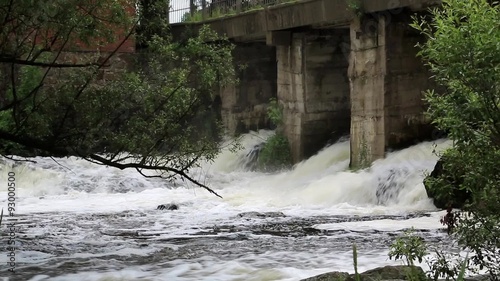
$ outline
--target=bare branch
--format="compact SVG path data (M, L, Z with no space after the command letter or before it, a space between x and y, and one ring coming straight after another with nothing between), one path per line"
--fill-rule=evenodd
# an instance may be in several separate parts
M194 184L205 189L211 193L221 198L223 197L207 186L199 182L188 175L183 171L169 167L161 166L151 166L143 165L135 163L118 163L110 161L107 159L95 154L93 154L83 158L89 158L97 161L105 165L113 167L120 169L135 168L133 169L148 170L165 171L174 173L188 180Z
M0 57L0 63L8 63L21 65L34 66L44 67L57 68L78 68L94 66L98 66L101 64L96 63L74 64L61 63L51 62L50 63L31 61L33 60L27 60L19 59L11 57L7 57L3 56L5 57Z

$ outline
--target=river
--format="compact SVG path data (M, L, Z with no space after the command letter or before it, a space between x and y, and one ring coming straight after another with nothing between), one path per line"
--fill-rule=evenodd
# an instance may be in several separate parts
M403 229L413 227L430 244L444 244L449 240L438 220L444 212L438 212L427 197L422 181L425 173L431 172L438 158L432 153L449 145L448 141L425 142L400 151L389 153L386 159L376 161L369 170L349 171L349 141L340 142L327 147L311 158L295 166L292 170L269 174L244 170L245 154L273 132L261 131L245 135L242 139L243 149L234 154L224 150L213 163L205 163L192 176L211 187L224 198L218 198L202 189L182 181L171 183L158 179L146 179L131 170L121 170L96 165L74 158L55 159L38 157L20 165L4 160L0 177L0 204L6 212L8 195L7 191L8 171L16 173L16 211L13 217L4 218L0 244L0 275L6 280L214 280L297 280L333 270L353 272L352 257L352 243L357 245L360 271L384 265L401 263L387 259L388 247ZM7 222L16 224L15 276L7 269ZM175 202L179 207L178 211L156 210L156 205Z

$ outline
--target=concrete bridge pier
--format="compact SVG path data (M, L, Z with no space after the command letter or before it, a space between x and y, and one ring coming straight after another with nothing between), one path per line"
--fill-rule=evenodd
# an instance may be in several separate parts
M362 20L356 18L350 25L351 52L349 62L349 71L351 110L351 167L363 167L369 165L375 160L384 157L386 150L408 146L431 136L432 128L424 117L425 107L423 100L423 91L432 87L429 74L417 55L416 43L422 39L409 25L411 20L408 14L401 13L397 15L388 14L384 16L379 14L365 16Z
M229 135L236 135L250 131L267 128L270 126L267 114L267 106L271 98L276 97L277 74L276 63L276 53L274 48L266 45L265 42L251 42L249 43L237 43L233 55L239 81L237 85L226 87L220 90L221 108L221 115L223 123Z
M349 29L332 29L330 30L311 30L299 33L283 32L272 34L278 40L269 40L276 45L277 71L277 92L278 100L283 107L284 132L290 143L293 162L298 162L312 155L329 142L349 133L350 117L349 83L347 74L348 64L348 52Z

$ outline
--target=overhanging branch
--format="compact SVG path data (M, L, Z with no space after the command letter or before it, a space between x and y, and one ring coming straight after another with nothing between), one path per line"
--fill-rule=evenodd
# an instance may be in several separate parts
M139 171L143 176L148 177L138 170L157 170L171 172L176 174L188 180L196 185L205 189L211 193L221 198L223 198L212 189L205 185L199 182L188 175L182 170L179 170L174 168L162 166L152 166L136 163L119 163L111 161L105 158L95 154L93 154L84 158L88 158L99 162L105 165L116 168L121 169L133 168Z

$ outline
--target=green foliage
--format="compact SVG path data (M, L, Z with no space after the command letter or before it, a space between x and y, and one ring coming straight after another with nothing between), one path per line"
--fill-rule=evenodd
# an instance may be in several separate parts
M498 3L484 0L465 1L457 0L444 0L442 7L432 9L430 17L416 18L412 26L427 37L427 41L420 45L420 55L431 69L437 82L446 88L442 94L430 90L426 96L429 107L429 114L438 128L448 132L448 136L454 141L454 146L446 153L448 168L458 177L457 181L449 178L439 179L432 184L432 189L446 197L455 186L470 193L472 197L469 204L465 206L454 231L455 236L463 247L471 250L473 254L470 259L473 264L486 269L493 279L500 277L500 214L498 210L500 203L500 166L497 161L500 157L500 79L500 30L498 26L500 19L500 10Z
M404 230L403 236L397 238L394 243L390 246L389 257L390 259L394 258L396 260L400 259L404 261L410 268L406 273L408 280L415 281L423 280L425 276L421 276L421 272L417 271L415 265L415 261L422 263L424 257L427 253L426 245L424 240L420 236L416 235L414 229Z
M291 166L292 162L289 145L289 143L286 137L280 134L275 134L267 139L267 140L259 154L258 163L258 169L266 171L272 171L281 170L287 168Z
M134 22L135 18L131 16L127 9L134 6L134 2L126 0L121 1L109 0L105 1L83 0L55 0L47 1L17 0L15 1L1 1L2 13L5 17L0 33L0 42L9 44L0 44L0 53L28 58L35 58L52 47L58 50L63 46L73 49L78 44L91 42L93 46L106 44L107 42L114 41L124 34L117 34L116 30L127 30L131 28ZM35 36L37 44L33 44Z
M117 56L113 53L68 54L63 50L75 48L86 41L98 44L123 43L123 35L134 31L133 21L137 22L136 16L128 13L126 3L135 4L129 0L77 1L21 1L10 1L11 19L2 27L0 39L0 59L2 75L13 78L5 80L8 91L0 93L0 154L11 152L13 148L4 144L11 143L19 146L16 154L24 154L25 149L37 155L54 156L78 156L89 161L122 169L132 168L144 175L170 179L180 176L213 191L190 177L188 173L201 159L212 160L219 150L216 138L223 132L218 124L206 124L217 87L235 82L232 56L233 44L204 26L196 34L173 41L168 32L168 25L163 16L149 19L146 15L155 15L166 8L163 2L150 6L140 7L142 21L137 39L148 48L135 55L136 60ZM48 42L28 37L49 30L47 34L64 35ZM60 38L71 39L71 44L66 47ZM202 127L213 127L216 133L203 131ZM10 23L21 26L14 33ZM104 70L106 64L111 64L110 73ZM35 3L35 9L28 4Z
M457 280L459 281L463 281L465 277L465 273L467 269L468 256L468 252L466 257L464 261L461 262L460 269Z
M354 244L352 245L353 249L353 262L355 273L355 279L356 281L360 281L361 279L361 278L358 272L358 263L357 248L356 244Z
M350 10L355 13L358 17L362 17L364 13L364 8L363 10L362 2L359 0L345 0L347 1L347 5Z
M414 262L418 260L421 263L426 252L426 245L424 240L420 237L414 233L414 229L411 229L404 231L403 236L397 238L395 242L390 246L389 257L391 259L400 260L398 259L404 260L405 264L410 266L414 266Z
M279 126L282 125L283 120L283 116L282 109L279 104L277 100L275 98L271 98L268 105L267 110L267 114L269 119L275 126Z
M446 280L463 280L463 276L465 275L465 272L474 272L468 268L469 261L468 257L462 258L457 254L449 253L445 253L442 251L436 249L432 257L426 261L429 266L429 271L427 272L428 278L435 281L440 280L440 278L444 278Z
M277 127L276 134L268 138L259 154L257 165L260 170L269 171L274 171L284 169L289 167L292 165L292 161L289 142L287 138L282 134L283 120L283 116L282 109L276 99L272 98L269 102L267 110L267 114L270 121Z

